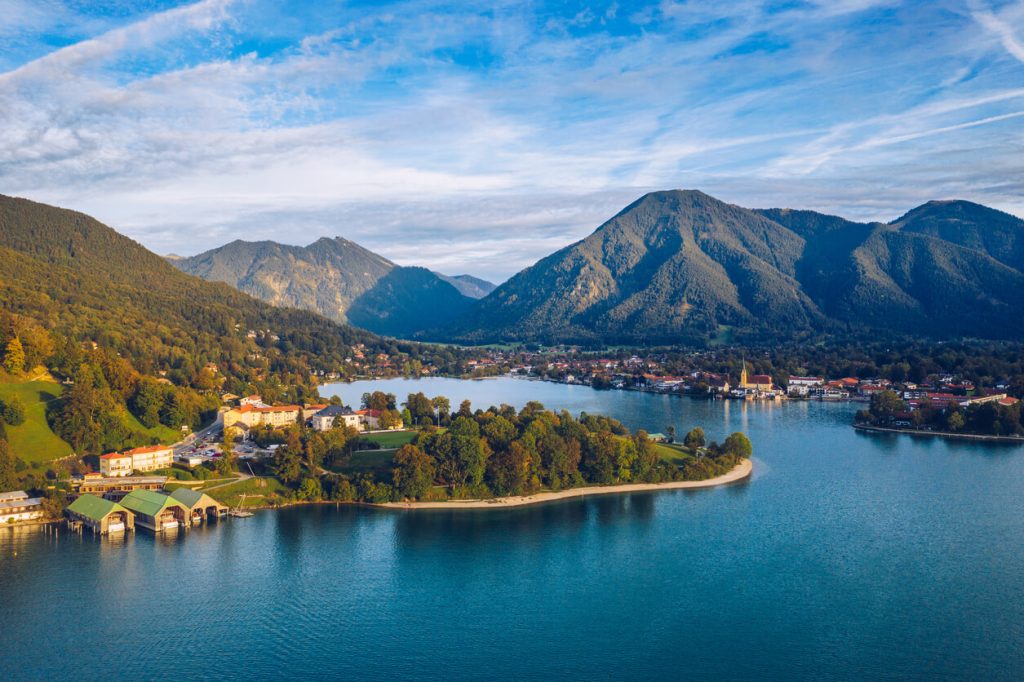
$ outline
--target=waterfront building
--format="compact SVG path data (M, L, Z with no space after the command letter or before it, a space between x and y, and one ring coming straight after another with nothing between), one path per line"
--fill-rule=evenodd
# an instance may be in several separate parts
M185 506L188 511L188 517L192 526L199 525L205 521L218 518L228 512L228 507L220 503L205 493L183 487L175 490L170 494L170 498Z
M803 397L807 396L813 391L824 385L824 377L817 377L790 376L787 385L787 393L792 396L798 396Z
M147 490L136 490L125 496L121 501L121 505L135 515L136 526L141 527L156 533L160 533L177 527L188 528L190 524L188 508L180 502L167 495Z
M72 521L81 523L97 534L104 535L114 533L120 533L134 530L134 514L118 503L90 494L85 494L78 497L66 510L67 515Z
M114 452L106 454L100 456L100 473L107 477L128 476L135 471L143 472L156 470L170 467L173 459L173 452L171 446L155 445L136 448L120 453Z
M159 491L163 489L167 480L167 476L131 476L105 477L100 474L91 473L71 480L72 491L78 495L90 494L116 501L135 490L144 490Z
M5 493L0 493L0 523L6 524L37 520L43 518L42 498L30 498L25 491L14 491Z

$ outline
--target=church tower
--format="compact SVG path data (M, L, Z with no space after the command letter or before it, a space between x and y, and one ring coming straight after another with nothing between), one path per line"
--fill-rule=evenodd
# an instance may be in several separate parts
M744 389L748 388L748 377L746 367L745 358L744 354L742 361L742 366L740 378L740 388Z

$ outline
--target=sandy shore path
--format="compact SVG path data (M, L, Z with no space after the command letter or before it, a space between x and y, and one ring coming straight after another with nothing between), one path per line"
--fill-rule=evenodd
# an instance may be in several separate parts
M488 499L458 500L439 502L395 502L370 505L378 507L400 509L492 509L516 507L565 499L587 496L663 490L708 488L727 484L742 480L750 476L753 469L752 460L746 459L729 472L714 478L697 481L683 481L649 484L629 484L610 486L593 486L576 488L555 492L544 492L526 496L518 496Z

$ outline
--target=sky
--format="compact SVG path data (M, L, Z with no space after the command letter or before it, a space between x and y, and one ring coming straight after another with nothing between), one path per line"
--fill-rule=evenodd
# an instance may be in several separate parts
M308 244L323 236L345 236L397 262L499 281L588 233L648 190L699 189L728 202L750 207L808 208L860 220L892 220L930 199L963 198L1024 216L1024 1L774 0L624 2L387 1L351 2L96 0L0 0L0 192L84 211L161 254L193 255L236 239Z

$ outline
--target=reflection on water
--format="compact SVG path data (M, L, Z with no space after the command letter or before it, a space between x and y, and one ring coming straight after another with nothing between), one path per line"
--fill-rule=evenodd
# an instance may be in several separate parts
M0 603L6 626L0 642L0 679L178 678L201 666L205 678L259 680L286 677L384 679L704 678L709 679L1024 679L1024 461L1024 450L859 433L848 426L856 405L811 403L773 404L701 401L522 381L459 382L432 380L340 386L350 404L376 385L402 396L412 390L485 404L537 399L551 407L610 414L632 427L654 431L703 425L714 440L740 428L748 432L756 450L754 479L723 488L591 497L520 508L415 512L328 505L273 511L159 538L141 532L118 538L0 528Z

